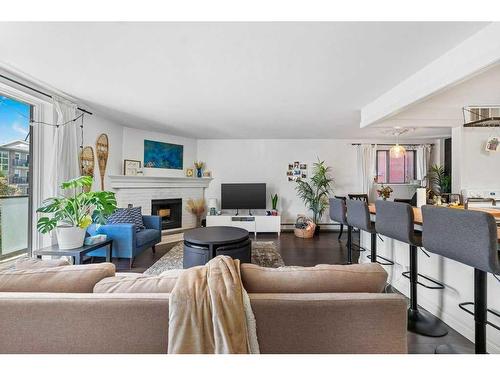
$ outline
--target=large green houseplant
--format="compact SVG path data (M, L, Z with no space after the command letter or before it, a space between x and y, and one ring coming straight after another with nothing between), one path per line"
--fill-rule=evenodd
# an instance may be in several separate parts
M45 199L36 211L43 214L39 219L37 225L38 231L45 234L55 229L58 241L59 248L64 249L70 249L82 246L84 240L86 228L92 223L105 224L107 217L113 213L116 209L116 199L114 193L108 191L84 192L84 188L92 186L93 178L89 176L82 176L62 183L61 188L70 193L68 197L61 196Z
M308 209L312 211L313 217L312 216L313 221L317 226L317 230L319 230L319 226L317 225L328 205L328 197L332 187L333 179L330 175L331 168L325 165L325 161L319 161L313 164L312 175L309 182L304 180L298 180L297 183L296 190L298 195L303 201Z
M451 190L451 180L450 176L446 172L444 166L434 164L430 168L427 177L429 181L430 186L429 186L436 195L440 195L445 193L449 193Z

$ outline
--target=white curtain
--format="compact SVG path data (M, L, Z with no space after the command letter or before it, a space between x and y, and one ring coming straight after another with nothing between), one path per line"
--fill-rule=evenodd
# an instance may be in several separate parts
M416 157L417 175L417 179L423 182L423 181L427 175L430 166L431 150L431 145L421 145L416 148Z
M358 168L357 168L361 183L362 192L368 194L369 200L373 201L375 197L374 186L374 179L376 176L376 155L377 145L363 144L358 146L357 155Z
M50 168L47 168L49 172L49 196L63 195L60 187L61 183L68 180L80 176L78 157L79 147L78 149L77 131L78 125L72 121L76 116L77 107L75 104L60 98L54 97L53 101L54 115L55 123L61 126L53 128L53 141L50 153L49 162Z

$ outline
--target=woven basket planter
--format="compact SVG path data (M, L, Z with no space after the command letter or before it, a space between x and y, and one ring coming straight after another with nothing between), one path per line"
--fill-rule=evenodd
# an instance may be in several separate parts
M312 220L310 218L300 215L297 219L296 224L304 224L308 225L304 228L294 228L294 235L300 238L311 238L313 237L315 232L316 226Z

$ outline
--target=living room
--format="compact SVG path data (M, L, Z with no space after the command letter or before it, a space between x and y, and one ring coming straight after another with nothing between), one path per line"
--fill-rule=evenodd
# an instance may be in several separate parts
M437 354L500 354L500 174L500 94L497 88L500 77L500 22L482 17L431 20L422 15L410 22L404 12L389 21L384 15L325 20L322 16L272 20L229 13L222 23L219 17L164 19L110 15L102 22L86 14L82 23L62 11L58 19L34 17L27 22L0 20L0 72L0 354L59 354L64 361L78 354L272 354L273 364L281 367L283 354L352 354L368 365L373 358L401 359L404 366L447 366L457 358L469 367L491 369L492 362L472 360L486 356L442 356ZM313 357L301 356L306 364Z

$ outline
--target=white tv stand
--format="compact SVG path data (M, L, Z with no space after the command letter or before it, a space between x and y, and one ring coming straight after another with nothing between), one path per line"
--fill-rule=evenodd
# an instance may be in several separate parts
M255 238L257 237L257 233L276 233L280 236L281 224L281 220L280 216L252 215L208 215L206 218L206 223L207 227L214 226L231 226L245 229L254 233Z

